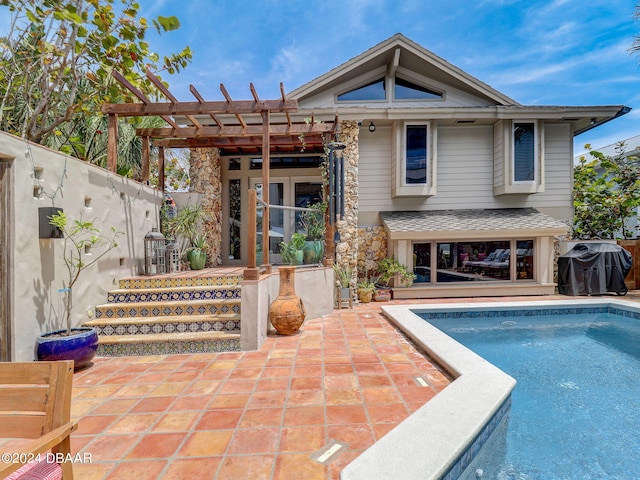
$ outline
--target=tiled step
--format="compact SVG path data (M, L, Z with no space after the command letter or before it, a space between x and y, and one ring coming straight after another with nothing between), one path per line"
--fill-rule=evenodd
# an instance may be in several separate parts
M95 310L96 319L104 318L158 317L163 316L215 315L233 313L240 314L240 298L234 299L196 300L185 301L110 303L97 306Z
M110 336L145 335L167 333L181 333L239 331L241 318L240 313L229 313L216 315L164 316L158 317L100 318L83 323L83 326L96 328L99 336L106 335Z
M119 280L119 289L150 289L175 288L205 286L239 286L242 280L242 275L217 275L219 276L195 277L139 277L127 278Z
M191 332L167 334L169 333L140 335L108 335L99 337L97 355L102 356L147 355L159 355L189 353L234 351L240 351L240 332L219 332Z
M240 285L219 285L213 286L176 287L168 288L124 289L111 290L108 294L107 302L112 303L160 302L220 299L240 299L241 291Z

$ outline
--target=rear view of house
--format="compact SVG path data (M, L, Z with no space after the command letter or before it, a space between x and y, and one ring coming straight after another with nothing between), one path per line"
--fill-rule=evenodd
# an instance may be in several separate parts
M395 298L521 294L546 294L554 292L554 239L568 234L572 220L572 179L573 137L630 111L626 106L528 106L520 104L404 37L398 34L292 92L287 97L298 100L299 114L338 115L340 122L339 140L345 142L347 211L338 225L342 242L336 246L337 261L356 265L360 278L374 273L378 259L392 255L416 273L414 286L394 291Z

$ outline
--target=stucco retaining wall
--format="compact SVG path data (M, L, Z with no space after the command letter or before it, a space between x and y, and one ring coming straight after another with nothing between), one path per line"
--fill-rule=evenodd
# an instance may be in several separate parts
M9 217L0 220L9 223L9 239L1 239L8 250L8 268L1 281L9 282L9 321L11 325L12 361L29 361L34 359L34 346L37 335L63 326L62 296L59 292L68 277L62 258L63 239L39 239L38 207L61 207L71 220L83 218L106 232L111 226L125 233L119 239L117 247L82 274L73 291L74 305L72 320L73 326L77 326L92 317L95 306L106 302L108 290L117 288L117 279L142 273L144 264L144 235L154 227L158 227L159 211L162 201L162 194L154 189L87 163L35 144L28 144L22 139L0 132L0 160L9 162ZM36 195L37 187L42 187L42 194Z

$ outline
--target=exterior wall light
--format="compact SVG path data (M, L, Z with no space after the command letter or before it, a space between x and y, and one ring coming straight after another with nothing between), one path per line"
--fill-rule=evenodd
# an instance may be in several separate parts
M373 122L371 122L368 128L371 133L375 132L376 128L376 127Z

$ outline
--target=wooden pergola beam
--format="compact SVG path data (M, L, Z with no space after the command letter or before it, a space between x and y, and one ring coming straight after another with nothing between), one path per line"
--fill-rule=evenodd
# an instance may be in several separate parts
M249 100L228 101L187 102L171 103L164 102L143 104L115 104L107 103L102 105L102 113L107 114L114 113L123 116L134 116L193 115L228 114L254 114L263 111L268 111L275 113L296 112L298 107L297 100L264 100L257 102Z
M223 83L220 83L220 89L223 95L227 101L229 105L233 102L230 96ZM244 120L241 114L237 112L233 112L241 125L246 129L247 125ZM255 104L259 103L259 99L255 99Z
M161 93L169 100L174 103L178 103L177 99L166 87L158 77L153 74L147 66L146 71L146 76ZM186 115L187 119L197 128L201 128L203 126L191 115Z
M262 145L262 137L258 136L254 137L209 137L181 139L177 138L167 139L157 139L153 142L154 146L163 146L167 148L203 148L214 147L223 149L236 148L255 148L260 149ZM270 143L272 149L283 149L292 148L303 145L298 137L275 137L271 136ZM307 137L304 142L307 148L311 148L323 146L325 142L323 137Z
M117 81L130 91L139 99L143 102L141 105L153 105L148 98L134 86L121 74L117 71L113 69L112 74ZM170 125L175 128L179 128L179 126L170 118L164 114L158 114L162 119ZM116 112L105 112L104 109L105 104L104 103L102 109L104 114L118 113ZM131 104L119 104L122 105L133 105Z
M200 103L205 103L206 101L199 92L194 85L190 85L190 88L189 86L191 92L198 101ZM220 128L224 127L224 123L215 115L212 113L208 114Z
M286 101L286 97L284 89L284 85L281 81L279 85L280 89L281 97L283 102ZM292 124L292 122L290 116L288 112L285 112L286 117L288 125L291 126Z
M320 135L333 132L335 124L331 123L319 124L305 124L279 125L272 125L268 128L263 125L231 126L226 126L222 128L215 126L196 128L198 127L182 127L177 129L169 128L142 128L136 129L136 134L140 136L148 136L154 138L185 138L208 137L223 137L262 136L266 127L268 132L271 136L284 135Z

